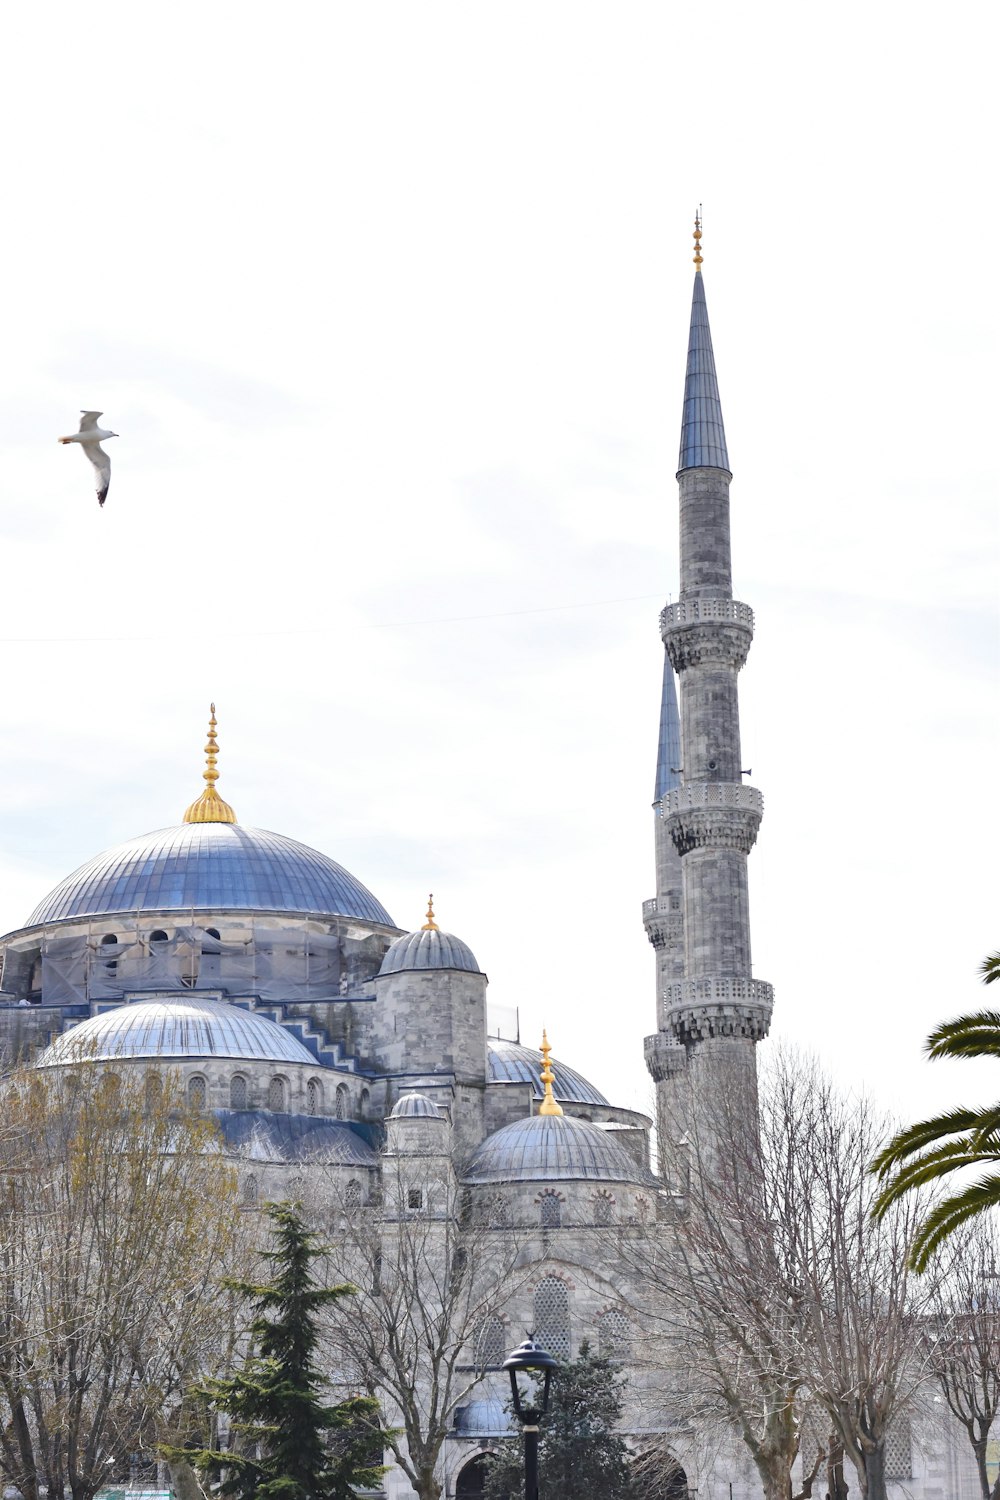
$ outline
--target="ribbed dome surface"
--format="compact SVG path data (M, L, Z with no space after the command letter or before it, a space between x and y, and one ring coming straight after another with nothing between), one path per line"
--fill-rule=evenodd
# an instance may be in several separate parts
M96 856L64 880L39 905L28 920L29 926L74 918L139 911L256 910L349 916L392 927L394 923L379 902L354 876L326 856L290 838L262 830L222 823L195 823L164 829L122 843Z
M656 1181L605 1128L564 1115L550 1116L537 1115L514 1122L487 1138L474 1154L465 1173L465 1181L475 1184L496 1184L531 1181L599 1180L654 1185Z
M438 1119L442 1118L440 1111L435 1104L423 1095L412 1093L400 1098L391 1112L390 1118L396 1119L400 1118L427 1117Z
M317 1068L316 1059L296 1037L268 1018L222 1002L191 999L165 1001L158 999L128 1003L87 1019L56 1038L38 1059L37 1066L59 1066L84 1060L220 1058L302 1064Z
M541 1059L539 1051L516 1043L495 1038L488 1038L488 1057L489 1081L497 1083L532 1083L535 1097L542 1098L544 1093L541 1077ZM552 1064L554 1075L553 1091L557 1100L571 1103L608 1105L608 1099L578 1072L554 1058Z
M476 973L481 972L471 949L459 938L435 928L421 930L407 934L395 940L384 956L380 970L381 975L412 970L454 969Z

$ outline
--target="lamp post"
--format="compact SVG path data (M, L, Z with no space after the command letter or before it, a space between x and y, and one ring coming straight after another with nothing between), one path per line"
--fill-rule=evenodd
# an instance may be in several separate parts
M551 1375L558 1366L558 1360L529 1336L518 1348L508 1355L501 1368L509 1373L515 1414L521 1425L524 1438L525 1486L525 1500L539 1500L538 1473L539 1424L548 1407Z

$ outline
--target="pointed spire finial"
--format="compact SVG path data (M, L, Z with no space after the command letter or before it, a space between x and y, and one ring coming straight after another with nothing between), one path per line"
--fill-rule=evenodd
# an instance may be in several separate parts
M204 792L186 810L183 821L187 823L220 823L235 824L237 820L234 810L218 794L214 783L220 778L217 767L218 747L216 731L215 703L210 704L210 715L207 742L205 746L206 766L203 775L206 785Z
M438 931L439 929L435 919L433 907L433 892L428 896L428 903L425 923L423 924L422 931Z
M543 1028L543 1038L541 1048L543 1064L541 1075L544 1091L543 1099L538 1111L539 1115L552 1116L560 1116L564 1113L554 1096L553 1091L554 1073L551 1062L551 1047L548 1041L546 1032Z
M694 264L699 272L703 261L700 242L702 237L702 207L700 204L695 217L695 225L693 234L694 240L695 253L693 259Z

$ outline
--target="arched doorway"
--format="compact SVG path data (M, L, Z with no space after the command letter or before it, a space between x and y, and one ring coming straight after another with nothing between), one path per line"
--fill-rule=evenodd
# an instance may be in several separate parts
M456 1500L482 1500L486 1477L487 1455L479 1454L463 1467L458 1476L455 1491Z
M648 1449L639 1451L634 1460L634 1469L639 1480L645 1500L691 1500L686 1472L670 1453Z

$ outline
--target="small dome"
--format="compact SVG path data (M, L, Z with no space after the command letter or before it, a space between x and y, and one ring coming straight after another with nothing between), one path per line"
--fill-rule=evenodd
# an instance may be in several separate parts
M647 1169L639 1165L611 1130L565 1115L550 1116L534 1115L508 1125L487 1138L471 1158L465 1177L470 1184L496 1184L539 1181L598 1180L657 1186L657 1181Z
M441 1112L436 1105L425 1096L418 1093L410 1093L401 1097L393 1108L389 1117L391 1119L421 1117L442 1118Z
M532 1083L535 1098L542 1099L544 1092L541 1076L541 1061L538 1049L532 1049L517 1043L496 1038L488 1038L488 1059L489 1081L493 1083ZM553 1063L554 1075L553 1092L557 1102L607 1106L609 1101L600 1091L580 1074L560 1061Z
M124 842L94 857L59 884L33 911L28 926L83 917L144 911L217 911L226 909L340 915L391 927L395 925L381 904L352 874L326 856L291 838L246 826L220 822L194 822L168 828Z
M457 970L474 973L481 973L475 957L468 945L458 938L435 927L422 929L405 935L395 940L385 954L379 973L383 975L414 970Z
M293 1034L264 1016L218 1001L187 999L170 1000L152 999L127 1003L83 1021L57 1037L38 1059L36 1066L62 1066L82 1062L124 1059L169 1061L174 1059L215 1058L300 1064L318 1067L316 1059Z

